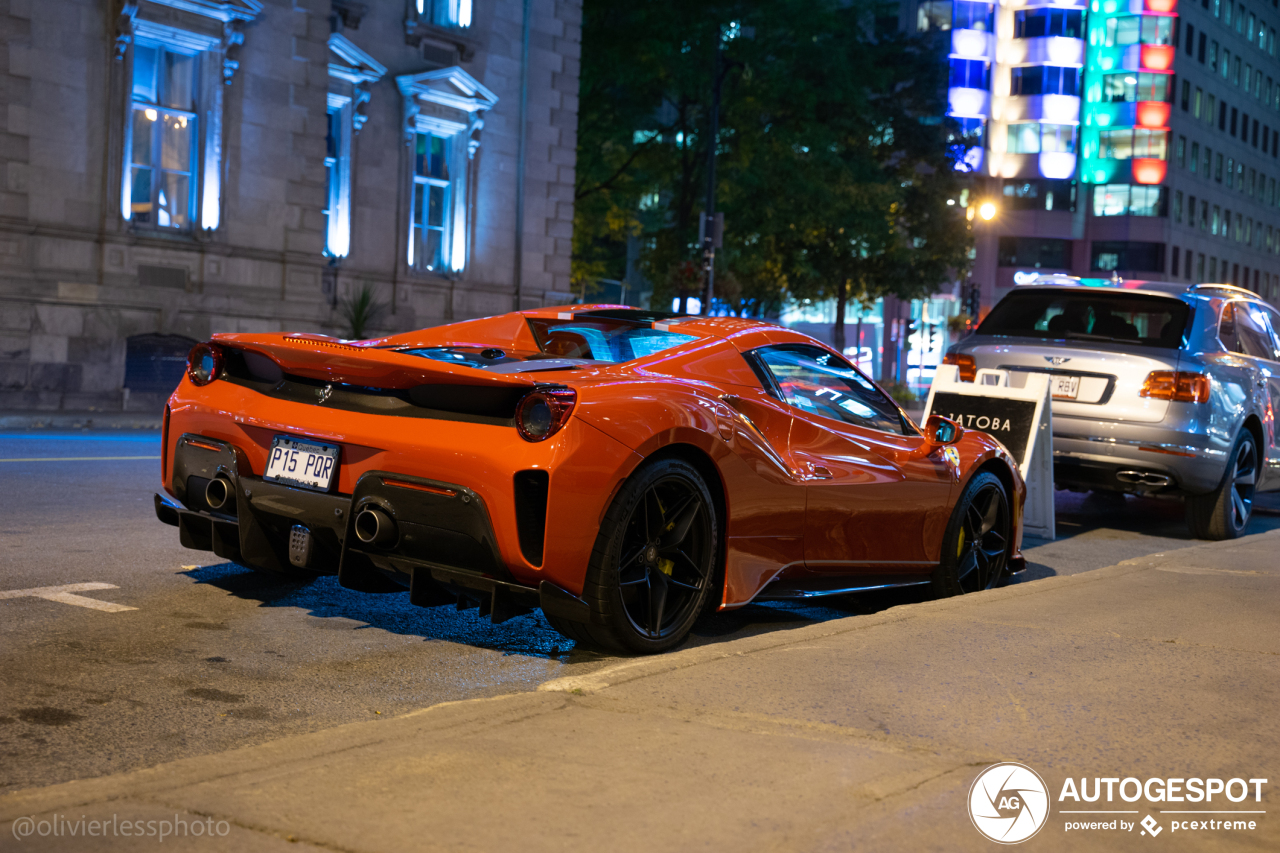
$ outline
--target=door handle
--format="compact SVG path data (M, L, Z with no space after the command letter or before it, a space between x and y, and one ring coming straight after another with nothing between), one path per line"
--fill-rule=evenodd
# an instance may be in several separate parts
M832 479L833 475L830 470L823 466L810 464L809 466L812 476L818 479Z

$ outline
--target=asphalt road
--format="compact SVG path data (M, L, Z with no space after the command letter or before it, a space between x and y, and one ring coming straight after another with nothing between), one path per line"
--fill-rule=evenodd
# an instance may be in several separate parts
M284 582L179 546L175 529L157 522L151 504L158 478L158 433L125 431L114 433L0 433L0 685L0 792L113 773L450 701L528 690L551 678L585 673L611 663L610 658L576 650L536 613L494 626L469 611L412 608L405 594L372 596L345 591L330 577L307 583ZM1017 582L1101 568L1123 560L1191 545L1178 501L1116 500L1058 493L1058 541L1025 543L1030 568ZM689 645L806 625L919 600L919 592L865 594L827 606L756 605L701 621ZM110 611L63 601L4 593L67 584L109 584L73 594L130 608ZM1280 528L1280 514L1257 514L1249 532Z

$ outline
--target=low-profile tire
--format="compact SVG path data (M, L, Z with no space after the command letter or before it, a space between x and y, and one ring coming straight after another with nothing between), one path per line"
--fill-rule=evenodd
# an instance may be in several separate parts
M583 647L604 651L647 654L664 652L683 642L699 616L714 585L719 525L712 496L703 478L693 466L679 459L664 459L644 465L630 477L616 495L603 520L589 562L582 597L592 609L591 623L573 622L547 614L551 626Z
M1251 518L1258 471L1259 456L1255 437L1249 429L1242 429L1229 456L1222 480L1216 490L1203 495L1191 495L1186 498L1187 523L1194 538L1208 540L1224 540L1237 538L1243 534Z
M1004 485L997 476L989 472L980 472L968 483L953 511L944 535L941 561L931 580L932 590L937 597L946 597L996 588L1006 579L1011 544L1012 520L1008 498Z

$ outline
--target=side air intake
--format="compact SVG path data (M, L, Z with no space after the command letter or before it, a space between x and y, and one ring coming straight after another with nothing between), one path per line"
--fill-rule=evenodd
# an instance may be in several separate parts
M518 538L523 556L532 565L541 567L543 559L549 483L549 474L542 470L527 470L516 473L514 479L515 504Z

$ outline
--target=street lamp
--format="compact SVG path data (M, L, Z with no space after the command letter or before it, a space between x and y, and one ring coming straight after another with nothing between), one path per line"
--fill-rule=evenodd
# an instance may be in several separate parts
M997 215L998 209L996 205L990 201L985 201L979 206L978 213L982 220L987 221L991 221Z
M706 208L701 221L701 240L704 262L705 278L701 312L707 315L711 314L714 291L714 270L715 250L722 245L723 233L723 217L715 212L716 200L716 162L721 90L725 78L732 69L746 67L740 62L723 62L722 47L724 41L739 37L754 38L754 27L741 27L737 22L732 22L725 30L717 25L715 47L713 55L712 101L709 119Z

